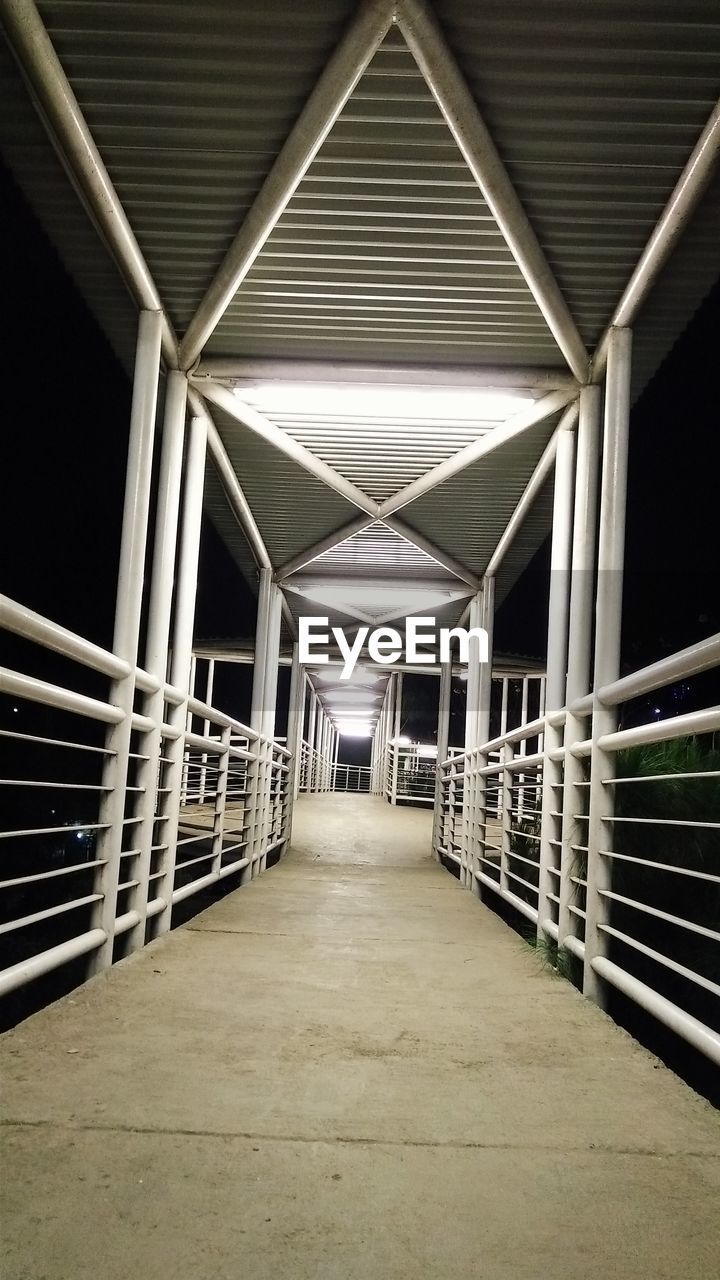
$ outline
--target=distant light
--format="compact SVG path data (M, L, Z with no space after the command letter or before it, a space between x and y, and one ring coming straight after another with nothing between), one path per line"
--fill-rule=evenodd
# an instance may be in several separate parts
M347 681L341 683L340 674L343 664L338 662L321 672L315 673L315 678L324 683L337 684L341 689L352 685L371 686L386 678L385 673L371 670L357 666ZM378 694L372 694L373 698Z
M661 708L655 706L654 710L654 714L659 715L661 714Z
M390 740L392 745L402 746L406 746L411 745L411 740L408 736L399 735Z
M431 589L422 587L400 588L395 584L362 586L356 586L343 580L336 585L314 586L308 583L302 584L302 596L341 612L344 605L365 609L378 616L396 610L395 617L404 612L415 612L421 609L432 610L451 601L453 597L453 590Z
M355 720L344 720L340 719L336 721L336 726L341 736L355 738L369 738L373 736L373 727L369 721Z
M76 838L81 841L84 837L85 832L76 832Z
M12 709L14 713L18 713L19 709L18 707L13 707Z
M272 415L333 416L352 419L367 417L378 419L387 425L397 421L399 427L408 421L437 420L495 423L505 421L533 402L533 397L521 393L456 387L427 387L357 383L296 383L279 381L272 383L258 383L234 386L234 391L237 397L258 410Z

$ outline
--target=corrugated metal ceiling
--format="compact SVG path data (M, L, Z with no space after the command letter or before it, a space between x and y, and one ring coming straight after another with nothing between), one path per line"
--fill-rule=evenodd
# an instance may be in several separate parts
M457 579L446 573L436 561L403 536L379 522L373 522L367 528L352 535L315 559L310 569L306 568L302 572L346 576L361 574L371 577L401 578L408 580L428 578L436 580L447 577L448 581L457 583Z
M400 33L389 32L209 343L209 354L233 353L344 356L359 352L368 358L558 365L557 346Z

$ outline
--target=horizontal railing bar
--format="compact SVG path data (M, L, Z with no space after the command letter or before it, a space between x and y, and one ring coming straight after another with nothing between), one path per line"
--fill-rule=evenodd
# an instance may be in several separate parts
M4 923L0 925L0 935L22 928L29 927L46 919L70 912L83 906L102 900L102 894L96 893L65 903Z
M662 862L648 860L640 857L618 853L613 851L599 850L599 856L653 868L679 875L700 879L712 883L720 883L720 874L713 874Z
M5 779L0 779L0 786L14 786L49 789L68 789L90 791L109 791L113 788L97 784L86 784L70 782L54 782L47 780ZM141 788L127 788L127 790L141 790Z
M616 893L611 890L597 890L601 896L613 901L616 901L639 911L644 914L648 914L656 918L662 919L671 924L694 934L720 941L720 932L708 928L697 924L682 917L676 916L649 905Z
M506 868L505 874L509 880L511 879L522 885L538 897L539 893L538 887L533 885L518 874Z
M667 720L661 720L600 736L597 743L602 751L614 752L636 745L649 745L691 735L699 735L713 732L720 728L720 706L715 706L699 711L693 712Z
M710 778L720 778L720 771L714 770L703 771L660 774L651 774L626 777L615 777L602 780L604 787L624 783L629 783L663 781L680 781Z
M615 815L604 820L613 824L622 823L628 823L709 829L720 830L720 822L682 819L674 819L658 817L640 817Z
M720 1066L720 1035L676 1005L604 957L595 957L591 962L593 970L602 978L611 984L716 1063Z
M107 860L101 859L91 861L47 871L0 881L0 890L25 884L61 877L105 865Z
M537 909L532 907L514 894L507 890L503 889L499 883L495 881L485 873L478 871L474 873L475 877L509 903L534 923L537 923Z
M615 938L697 985L702 987L714 995L720 997L720 985L714 982L693 970L687 968L671 958L609 925L600 923L598 927L604 933Z
M585 949L585 945L583 940L570 933L563 939L562 946L565 950L569 951L579 959L584 961Z
M80 831L85 832L106 829L109 824L87 823L86 824L36 828L6 831L0 831L0 840L12 838L29 837L44 835L76 832Z
M685 649L671 655L599 689L597 695L600 702L606 706L616 705L703 672L720 665L720 632Z
M0 668L0 692L16 698L23 699L110 724L119 724L124 718L124 713L120 708L32 677L24 676L4 668Z
M131 669L125 661L88 640L55 623L4 595L0 595L0 628L37 644L114 679L119 679L129 675Z
M0 737L66 748L86 751L107 756L116 755L115 751L104 748L65 740L61 740L6 730L0 730Z
M106 935L104 930L96 928L26 959L0 972L0 996L5 995L56 969L69 962L97 949L105 943Z

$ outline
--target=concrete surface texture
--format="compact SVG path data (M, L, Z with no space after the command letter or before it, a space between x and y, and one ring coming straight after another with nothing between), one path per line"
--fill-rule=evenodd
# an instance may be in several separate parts
M544 1280L552 1274L587 1280L716 1280L720 1267L720 1116L567 984L542 969L530 948L429 858L430 815L365 797L323 796L298 802L293 851L280 866L3 1037L4 1280L125 1280L130 1277L206 1280Z

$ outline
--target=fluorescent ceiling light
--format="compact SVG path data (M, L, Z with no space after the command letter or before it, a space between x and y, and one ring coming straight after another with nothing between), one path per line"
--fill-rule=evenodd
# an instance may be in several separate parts
M505 421L533 402L533 397L522 393L471 388L400 386L378 386L360 383L296 383L279 381L272 383L259 383L235 386L234 391L238 398L262 412L269 414L379 419L386 423L394 421L433 420L496 423Z
M334 704L329 702L327 709L332 717L347 718L353 718L357 717L367 719L372 715L376 714L378 709L367 705L363 706L346 705L342 703Z
M343 604L380 613L395 609L398 615L426 608L431 609L452 600L455 593L451 591L432 590L421 588L401 588L391 585L386 588L375 586L355 586L345 582L333 586L326 585L315 587L302 584L302 596L342 612Z
M343 666L342 661L335 664L330 664L329 668L317 673L317 677L323 684L336 684L345 691L345 687L354 685L365 686L372 686L387 680L387 673L377 672L358 666L354 670L348 680L340 683L339 672ZM377 695L374 694L370 696L379 696L380 690Z
M335 724L341 736L357 738L369 738L373 736L373 728L369 721L346 721L340 720Z
M323 691L323 699L330 705L333 701L333 696L344 704L362 703L366 709L372 704L381 698L381 691L376 693L367 688L348 688L338 682L337 691Z

